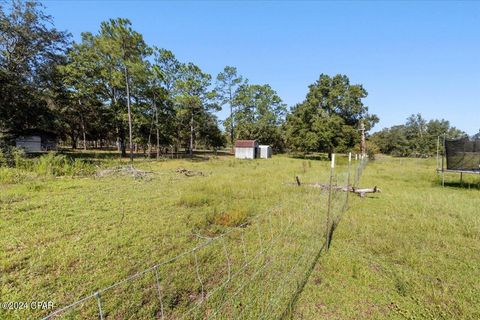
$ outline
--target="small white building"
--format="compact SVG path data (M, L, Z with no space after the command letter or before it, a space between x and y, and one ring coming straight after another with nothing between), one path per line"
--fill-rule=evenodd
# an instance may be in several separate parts
M58 140L57 136L53 133L37 130L28 130L23 133L23 135L16 137L15 142L16 147L23 149L27 153L33 153L53 150L57 150L57 146Z
M41 152L42 150L41 137L39 136L21 136L16 138L15 143L16 141L16 147L19 148L23 149L26 153Z
M259 145L259 157L264 159L271 158L272 156L272 148L268 145Z
M235 144L235 158L240 159L254 159L257 157L258 149L258 144L256 140L237 140Z

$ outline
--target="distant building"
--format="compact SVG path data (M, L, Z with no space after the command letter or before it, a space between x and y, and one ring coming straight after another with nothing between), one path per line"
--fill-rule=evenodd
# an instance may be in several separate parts
M256 140L237 140L235 146L235 158L240 159L248 159L263 158L268 159L266 158L271 158L272 154L272 148L268 145L259 145Z
M257 157L258 149L258 144L256 140L237 140L235 144L235 158L240 159L254 159Z
M30 153L41 152L46 151L57 150L58 138L56 134L50 132L38 130L29 130L24 132L20 135L15 138L15 144L17 148L23 149L26 153Z
M268 145L259 145L259 157L264 159L271 158L272 154L272 148Z

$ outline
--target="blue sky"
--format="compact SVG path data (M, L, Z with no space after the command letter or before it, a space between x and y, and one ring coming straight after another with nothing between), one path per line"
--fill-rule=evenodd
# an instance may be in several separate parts
M172 50L181 61L196 63L205 71L215 76L226 65L236 66L241 74L248 78L251 83L270 84L289 106L302 101L310 85L323 73L333 75L339 73L348 75L353 83L362 83L370 94L365 101L371 111L382 119L375 129L403 123L410 114L420 112L426 118L443 118L472 135L480 130L480 2L362 2L327 2L315 1L299 2L273 1L257 2L205 1L185 2L136 1L43 1L57 28L70 31L76 41L82 31L98 32L100 22L109 18L126 17L132 21L134 29L142 33L148 44ZM221 112L218 117L223 118L225 113Z

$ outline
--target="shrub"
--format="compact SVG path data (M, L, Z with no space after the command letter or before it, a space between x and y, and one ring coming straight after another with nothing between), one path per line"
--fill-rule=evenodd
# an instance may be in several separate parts
M72 160L64 155L60 155L53 153L49 153L36 159L33 165L33 171L39 174L57 176L61 176L68 175L72 176L93 174L95 170L94 166L90 163L79 159Z
M72 175L90 175L95 173L96 172L96 168L93 164L93 163L83 160L79 159L75 159L72 164L72 172L71 170Z
M46 155L44 155L35 160L33 168L34 171L40 174L57 176L64 175L69 165L68 161L64 155L56 155L53 153L49 153Z
M25 152L21 149L14 147L6 145L2 145L1 147L0 145L0 166L7 167L13 167L20 168L25 166L27 162L26 156Z
M0 150L0 167L4 167L8 165L8 161L4 151L1 147Z
M369 149L368 151L367 149L367 155L369 160L375 160L375 152Z

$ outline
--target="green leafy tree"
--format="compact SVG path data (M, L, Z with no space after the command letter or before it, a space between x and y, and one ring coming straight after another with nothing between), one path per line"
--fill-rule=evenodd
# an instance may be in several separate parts
M180 66L180 78L175 82L175 101L177 108L177 118L182 126L182 130L181 137L188 139L188 151L190 156L193 156L195 136L198 127L202 126L202 120L207 119L206 115L212 111L219 111L219 106L215 103L216 93L209 89L211 82L211 75L205 73L197 66L191 63Z
M255 85L243 84L237 90L235 94L234 103L236 110L234 114L236 121L236 134L235 139L255 139L265 144L270 144L276 150L283 150L283 143L281 127L284 121L287 110L286 106L276 92L268 85Z
M56 127L56 115L50 108L49 102L56 97L49 88L50 80L54 77L55 65L63 61L63 53L69 42L69 35L51 27L51 17L44 13L42 5L35 1L13 1L0 5L0 131L12 133L20 133L24 130L32 128L41 129L50 129Z
M83 149L87 150L87 143L88 127L93 127L95 120L99 115L98 111L103 107L102 101L98 99L100 88L97 83L100 75L100 69L97 58L99 58L93 49L93 36L87 33L82 35L83 39L82 43L74 44L68 52L66 63L58 67L63 79L63 83L67 87L68 97L68 101L62 106L61 113L66 121L72 144L72 148L76 148L78 133L80 131L83 141ZM108 122L103 124L104 127Z
M449 121L445 120L437 120L435 119L428 121L423 118L421 114L415 114L408 117L404 125L397 125L390 128L386 128L373 134L370 138L378 147L380 152L397 156L405 157L409 156L420 157L430 156L436 153L438 138L444 136L451 139L467 136L464 132L450 125Z
M153 67L155 72L156 80L159 86L163 87L170 94L174 94L175 84L179 78L181 74L182 65L171 51L166 49L154 47L153 51L154 55L154 65Z
M143 96L148 80L148 64L145 58L149 55L150 50L139 33L132 30L130 20L120 18L101 23L99 34L83 33L81 42L73 45L68 54L68 64L61 69L65 77L65 82L69 87L79 113L83 117L85 113L86 103L81 101L92 101L96 99L109 106L108 110L111 118L108 124L115 128L119 150L122 156L126 156L126 131L124 127L128 126L128 135L130 150L130 158L133 159L133 133L141 131L146 103ZM133 119L134 113L140 118L135 126ZM134 101L136 106L135 110L131 107ZM141 141L140 137L137 141Z
M371 129L378 120L378 116L368 114L368 107L363 104L362 99L366 98L367 92L362 85L352 85L346 75L329 76L322 73L318 80L313 84L309 86L309 91L304 102L296 105L288 116L285 127L287 143L292 150L304 152L326 152L345 151L352 148L359 142L360 136L358 129L361 122L363 122L367 131Z
M405 126L405 131L406 137L410 142L410 148L412 153L420 155L425 154L427 151L428 138L426 134L427 125L427 121L423 118L421 114L412 115L408 117Z
M200 120L201 125L198 129L199 137L200 142L207 148L212 148L215 150L226 145L226 141L225 137L219 127L217 117L210 113L204 113L203 116L204 118Z
M411 152L411 147L410 143L407 138L406 133L405 125L398 125L390 128L387 128L373 134L370 138L378 147L381 153L394 155L395 156L408 156Z
M144 41L142 35L132 29L131 22L127 19L117 18L119 19L111 19L101 24L100 34L98 35L96 43L102 52L107 58L107 62L110 68L113 72L112 76L117 84L123 82L125 90L125 97L127 110L130 156L131 161L133 161L133 142L131 92L131 87L136 80L146 76L146 69L145 58L150 54L150 50Z
M442 119L440 120L434 119L427 122L425 135L426 140L425 145L424 154L428 154L431 155L436 153L437 143L438 138L444 135L448 138L454 139L456 138L465 137L466 133L450 125L449 121Z
M156 143L157 145L157 159L159 156L160 144L162 140L164 144L170 144L179 139L175 134L176 130L176 115L174 105L175 86L176 82L180 78L182 65L171 51L154 47L154 62L152 70L152 83L155 114ZM155 94L156 90L159 93Z
M217 75L217 79L216 90L221 107L222 106L228 105L230 111L229 115L225 120L225 124L229 131L230 135L230 143L233 147L235 136L235 124L236 126L235 114L237 105L236 104L237 91L242 85L247 83L247 80L242 77L243 76L238 75L236 67L226 66L222 72Z

